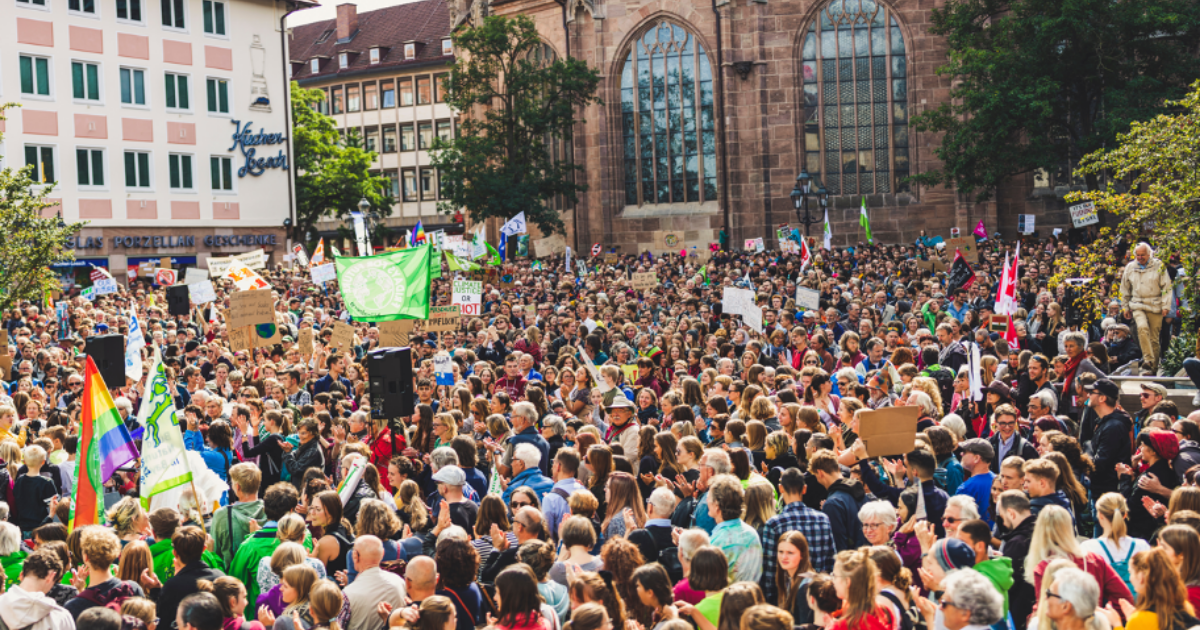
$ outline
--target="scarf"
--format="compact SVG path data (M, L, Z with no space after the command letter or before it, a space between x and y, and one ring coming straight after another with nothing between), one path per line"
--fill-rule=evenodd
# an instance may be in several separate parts
M1073 358L1069 358L1065 366L1065 373L1063 389L1063 396L1064 400L1069 400L1073 398L1073 382L1077 374L1079 366L1086 355L1084 352L1081 352Z

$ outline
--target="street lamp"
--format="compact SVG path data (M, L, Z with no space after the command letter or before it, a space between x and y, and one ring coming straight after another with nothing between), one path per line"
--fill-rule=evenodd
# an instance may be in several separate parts
M364 224L367 234L367 244L368 252L373 254L373 242L370 222L368 218L368 212L370 208L370 203L364 197L360 199L357 205L359 211L362 215Z
M795 185L790 194L799 222L805 225L806 238L811 232L811 225L822 222L822 218L812 216L809 207L809 197L816 197L823 210L827 204L828 192L818 179L812 177L808 174L806 169L802 169L801 173L797 176Z

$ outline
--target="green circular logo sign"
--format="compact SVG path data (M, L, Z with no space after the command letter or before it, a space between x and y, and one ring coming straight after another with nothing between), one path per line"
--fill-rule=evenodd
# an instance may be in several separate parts
M350 302L367 315L381 315L394 314L401 305L400 301L406 292L406 280L400 267L387 260L365 260L353 264L342 274L340 288Z

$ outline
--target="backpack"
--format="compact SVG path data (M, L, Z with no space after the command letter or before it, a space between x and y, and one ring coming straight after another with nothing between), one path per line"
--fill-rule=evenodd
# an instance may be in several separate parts
M672 546L659 550L657 562L662 565L667 572L673 584L680 582L683 578L683 572L678 553L678 547Z
M954 385L955 375L951 369L936 365L930 365L920 375L935 379L941 393L943 406L943 413L949 413L951 403L954 393Z
M88 588L79 593L79 597L83 598L99 606L111 609L119 613L122 603L127 599L140 596L138 592L130 581L122 581L118 585L99 594L95 587Z
M400 558L402 551L396 541L385 541L385 544L391 543L396 546L397 552L397 559L391 560L385 560L381 562L380 567L381 571L391 573L403 578L406 572L406 561Z
M1129 551L1123 560L1119 561L1115 561L1109 550L1107 545L1100 541L1100 546L1108 560L1109 564L1125 584L1134 592L1130 577L1130 563L1134 550L1135 546L1131 540Z

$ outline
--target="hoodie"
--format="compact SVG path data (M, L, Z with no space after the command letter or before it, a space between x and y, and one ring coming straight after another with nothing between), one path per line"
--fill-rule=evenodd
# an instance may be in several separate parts
M1073 523L1075 518L1072 503L1062 490L1057 490L1051 494L1030 499L1030 512L1035 519L1042 509L1051 505L1057 505L1067 510L1072 516Z
M866 492L860 481L842 478L832 483L828 489L828 495L822 507L822 512L828 516L833 534L836 551L851 550L867 544L858 515L859 510L865 502Z
M0 618L10 629L33 630L73 630L75 626L72 616L66 609L58 605L54 600L39 592L29 592L16 585L0 596Z
M1006 531L1002 537L1001 553L1010 560L1010 567L1016 567L1016 572L1013 577L1013 586L1007 594L1010 598L1012 616L1016 630L1024 630L1029 616L1032 612L1036 596L1033 586L1025 580L1025 561L1028 553L1036 519L1030 515L1020 522L1016 528Z
M999 556L974 565L973 569L983 575L997 588L1004 598L1004 613L1006 617L1009 610L1009 590L1014 583L1012 561L1010 557Z
M214 542L214 550L220 557L224 564L221 568L229 566L236 554L237 549L249 533L249 521L253 519L261 525L265 525L268 521L263 506L262 499L249 502L238 502L230 506L222 507L214 513L210 527L210 532ZM230 532L230 520L232 521L232 538ZM232 519L228 515L232 509Z

